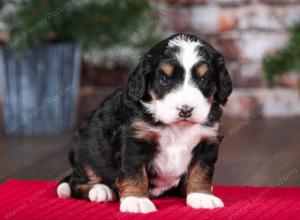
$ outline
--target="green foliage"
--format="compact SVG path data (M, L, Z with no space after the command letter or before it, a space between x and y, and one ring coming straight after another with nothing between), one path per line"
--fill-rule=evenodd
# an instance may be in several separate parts
M297 24L292 30L292 35L289 41L285 47L277 51L274 55L268 56L265 57L263 61L263 66L266 78L271 81L274 77L283 75L289 71L295 70L300 73L300 24Z
M84 49L106 48L116 44L136 47L143 46L154 38L153 33L154 21L157 17L153 8L146 1L140 0L44 0L24 0L12 1L16 8L14 12L6 16L4 20L8 27L11 37L9 44L10 48L16 49L31 46L38 45L49 40L57 42L77 42L81 44ZM140 33L142 28L147 25L150 27ZM133 36L139 35L138 40Z

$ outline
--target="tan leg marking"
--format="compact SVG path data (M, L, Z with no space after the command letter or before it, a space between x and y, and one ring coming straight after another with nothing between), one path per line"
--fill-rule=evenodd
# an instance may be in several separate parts
M139 174L138 178L134 180L130 179L126 179L120 180L117 181L117 185L119 190L121 204L120 205L120 211L122 212L137 213L146 213L153 212L157 210L155 206L152 202L148 197L148 180L146 171L144 167L143 167Z
M148 195L148 179L146 171L144 167L143 167L139 174L138 179L132 180L133 179L129 179L117 180L117 186L119 190L119 192L120 198L128 196L147 197Z
M186 204L191 207L194 208L205 208L210 209L224 207L223 203L220 199L213 195L212 194L211 185L212 187L212 181L211 179L207 177L207 176L205 171L198 162L194 166L190 167L188 175L187 188L187 193Z
M190 168L188 172L187 181L187 193L196 192L205 192L210 193L211 191L212 181L211 179L207 177L205 170L203 169L199 163L197 163L190 167Z

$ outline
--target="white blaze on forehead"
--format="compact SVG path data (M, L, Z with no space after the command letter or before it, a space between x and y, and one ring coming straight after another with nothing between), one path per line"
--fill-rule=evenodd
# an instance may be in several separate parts
M194 65L201 60L201 56L198 55L198 53L197 48L200 46L204 46L198 41L192 41L183 39L179 37L169 41L168 47L179 47L179 50L175 55L177 59L185 70L185 77L184 84L186 85L190 82L191 76L191 70Z

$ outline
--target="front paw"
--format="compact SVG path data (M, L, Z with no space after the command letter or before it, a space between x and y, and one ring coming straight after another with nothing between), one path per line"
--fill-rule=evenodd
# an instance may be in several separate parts
M203 208L212 209L217 208L224 207L224 205L222 201L218 198L210 194L202 193L189 193L187 196L186 201L187 205L193 208Z
M121 201L120 210L121 212L138 213L146 213L158 211L157 210L155 206L151 201L151 200L146 197L141 197L131 196L127 196L129 197L122 198Z

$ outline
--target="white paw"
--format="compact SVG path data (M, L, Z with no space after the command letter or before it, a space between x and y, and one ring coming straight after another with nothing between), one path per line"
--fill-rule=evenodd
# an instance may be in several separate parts
M158 211L157 210L155 206L150 199L149 199L145 197L127 196L129 197L122 198L121 201L120 210L121 212L138 213L146 213Z
M57 194L59 198L64 198L62 199L69 198L71 195L71 189L69 184L67 183L61 183L57 188Z
M187 195L186 201L187 205L193 208L204 208L211 209L215 208L224 207L224 205L222 201L218 198L212 195L204 193L191 193Z
M95 202L102 202L113 201L115 199L115 195L113 191L107 186L103 184L96 184L89 192L88 198L89 196L90 201Z

